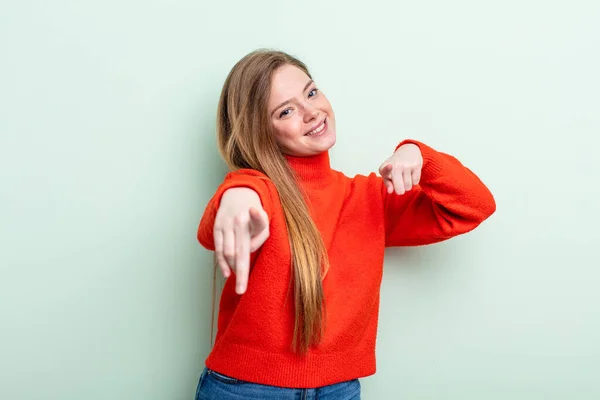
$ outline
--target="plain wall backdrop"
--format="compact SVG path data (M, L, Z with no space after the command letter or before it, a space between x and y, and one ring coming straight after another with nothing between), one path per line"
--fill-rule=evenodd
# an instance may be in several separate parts
M600 240L598 147L600 143L600 3L596 1L500 1L347 2L342 0L295 2L231 1L3 1L0 22L0 399L192 400L201 368L210 348L212 256L196 242L196 229L206 204L226 172L215 145L216 106L223 81L233 64L249 51L263 47L282 49L305 61L337 113L338 143L331 152L333 166L349 175L376 171L401 139L414 138L453 155L478 174L496 196L498 211L475 232L433 246L389 250L386 257L378 342L378 373L363 380L363 399L579 399L600 399Z

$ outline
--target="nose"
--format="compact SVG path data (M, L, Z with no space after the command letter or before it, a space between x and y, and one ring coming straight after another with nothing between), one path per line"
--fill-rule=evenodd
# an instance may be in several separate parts
M312 104L306 104L304 107L304 121L307 122L317 119L317 118L319 114L319 110L311 105Z

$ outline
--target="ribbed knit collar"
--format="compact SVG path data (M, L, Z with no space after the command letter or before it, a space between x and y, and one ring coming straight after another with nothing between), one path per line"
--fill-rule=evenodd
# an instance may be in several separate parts
M330 161L329 152L325 151L316 155L304 157L285 155L285 157L289 164L295 172L300 183L312 186L315 185L320 187L329 184L333 178L334 172L330 166Z

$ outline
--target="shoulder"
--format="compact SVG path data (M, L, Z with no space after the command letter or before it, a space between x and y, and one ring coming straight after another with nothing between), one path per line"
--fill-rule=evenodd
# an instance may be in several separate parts
M335 171L339 180L344 182L349 194L354 196L359 195L370 197L374 197L376 199L381 198L383 185L383 179L374 172L367 174L358 174L351 176L346 175L340 171Z
M366 175L364 174L356 174L350 179L352 186L358 189L379 190L382 186L382 178L375 173L376 172L372 172Z
M228 172L225 176L225 181L232 179L258 179L262 180L265 179L269 180L267 175L257 170L245 168L240 169Z

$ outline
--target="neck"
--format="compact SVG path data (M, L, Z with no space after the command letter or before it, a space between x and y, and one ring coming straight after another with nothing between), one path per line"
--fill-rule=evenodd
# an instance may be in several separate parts
M285 157L291 167L295 172L300 183L307 184L311 184L326 185L330 180L333 175L330 165L329 151L310 156L297 156L285 155Z

